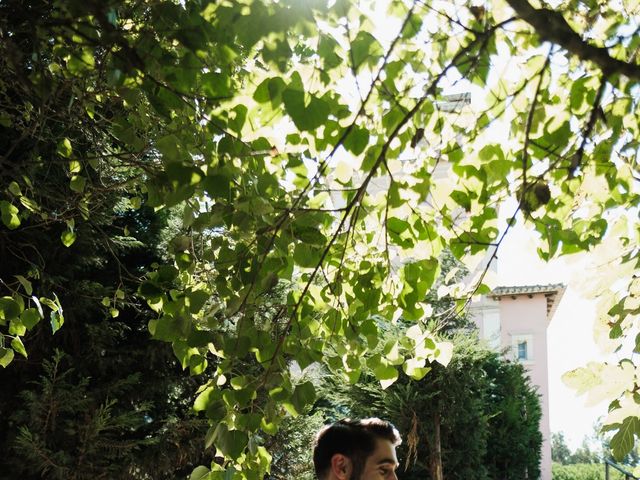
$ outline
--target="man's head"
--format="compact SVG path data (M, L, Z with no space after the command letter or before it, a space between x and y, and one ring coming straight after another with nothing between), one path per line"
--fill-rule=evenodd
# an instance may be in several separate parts
M360 420L341 420L320 430L316 438L313 457L316 474L319 480L381 480L396 479L395 473L398 463L394 448L402 442L399 433L391 423L375 418Z

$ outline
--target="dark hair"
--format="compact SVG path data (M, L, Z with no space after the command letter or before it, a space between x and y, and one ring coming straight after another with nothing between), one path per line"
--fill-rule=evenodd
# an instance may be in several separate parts
M342 454L350 458L353 465L353 479L358 479L363 469L367 459L375 451L377 439L389 440L395 447L402 442L398 431L391 423L377 418L366 418L368 419L356 420L344 419L329 425L324 426L318 433L316 437L313 454L314 467L318 479L324 479L330 467L332 457L336 454Z

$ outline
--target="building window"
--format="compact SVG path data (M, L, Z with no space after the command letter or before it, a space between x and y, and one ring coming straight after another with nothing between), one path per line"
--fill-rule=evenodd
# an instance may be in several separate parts
M518 360L526 360L528 359L527 350L527 342L525 341L519 341L517 345L517 356Z
M514 359L525 364L533 362L534 356L533 335L526 334L524 335L512 335L511 340L512 354Z

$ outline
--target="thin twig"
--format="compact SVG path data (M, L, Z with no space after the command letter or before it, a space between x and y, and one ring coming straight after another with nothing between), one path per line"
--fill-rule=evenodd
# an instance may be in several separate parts
M569 178L573 177L576 171L582 164L584 154L584 150L587 142L595 125L603 95L607 84L606 77L604 74L601 79L588 121L583 131L581 143L569 166Z
M526 177L528 166L528 148L531 129L532 128L533 120L544 76L545 71L549 66L553 51L553 47L550 47L543 66L539 73L539 78L531 105L528 114L525 130L525 134L523 147L522 162L523 177L522 190L523 192L521 200L522 202L524 199L524 193L527 187L527 177Z

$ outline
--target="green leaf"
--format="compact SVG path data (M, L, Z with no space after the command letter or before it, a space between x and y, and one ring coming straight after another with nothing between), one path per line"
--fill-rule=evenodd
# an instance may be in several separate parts
M306 244L300 243L295 246L293 257L295 262L300 266L306 268L315 268L318 264L320 260L322 253L322 249Z
M300 76L296 73L298 81L294 82L295 86L290 86L284 91L282 95L286 111L293 121L298 129L302 131L309 131L314 130L324 124L328 117L331 110L327 102L311 94L307 94L309 101L305 100L305 92L296 84L301 83Z
M79 174L82 169L81 163L77 160L71 160L69 163L69 172L72 174Z
M39 312L36 308L29 308L24 310L20 316L21 322L26 326L27 330L31 330L37 323L39 323L42 318Z
M43 317L44 319L44 314L40 300L34 295L32 295L31 298L35 304L38 312L42 319Z
M138 290L139 294L146 299L157 299L159 296L160 298L165 291L155 283L151 281L144 281L140 286Z
M336 167L333 173L337 181L346 186L352 180L353 176L353 167L349 164L345 162L339 162Z
M305 96L304 91L291 89L288 89L283 92L283 98L286 112L292 119L299 130L306 130L305 107Z
M242 134L242 130L246 120L248 111L247 107L241 104L234 107L231 111L233 114L228 121L228 127L233 131L240 135Z
M640 437L640 417L636 416L632 416L625 419L618 431L612 438L610 444L614 458L620 463L632 449L635 442L634 436Z
M218 173L213 173L206 176L204 180L201 183L208 194L213 198L218 198L223 199L228 197L230 193L230 179L227 175Z
M50 314L50 324L52 329L52 333L54 334L63 326L64 322L64 317L61 311L51 311Z
M632 363L627 361L623 361L618 364L599 363L595 362L589 362L586 367L577 368L564 374L562 377L563 382L568 386L576 390L577 395L587 393L587 405L595 405L606 399L617 398L627 390L633 390L635 374L635 370Z
M340 48L338 42L331 36L322 34L320 39L317 52L323 61L325 70L330 70L339 66L342 64L342 58L337 54L335 50Z
M20 283L25 291L26 295L32 295L33 291L32 285L30 281L27 280L24 276L20 275L15 275L15 277Z
M24 196L20 197L20 203L28 210L32 212L40 212L41 210L39 205L33 200ZM44 218L44 213L43 216Z
M408 359L403 365L403 371L409 376L413 379L417 381L422 379L431 369L431 367L425 367L426 362L424 359L420 360L416 359Z
M399 107L395 106L385 113L382 120L382 124L385 129L387 133L389 133L394 130L399 123L403 120L405 114Z
M59 307L56 303L55 301L45 297L40 297L39 302L45 305L50 308L54 311L58 311ZM34 298L35 300L35 297L31 297Z
M94 67L95 62L93 52L90 48L85 47L75 52L68 58L67 63L67 67L69 71L74 74L81 74L85 72Z
M224 455L233 460L237 460L243 452L248 443L248 435L244 432L236 430L228 430L225 424L220 424L219 430L215 436L215 445Z
M188 301L187 305L191 313L197 313L202 309L206 302L210 298L210 294L204 290L194 290L186 293L186 297Z
M171 134L161 138L156 141L156 146L157 148L163 156L163 158L167 163L174 162L179 162L184 160L184 155L180 147L180 141L175 135Z
M193 407L195 411L203 411L207 409L210 403L218 398L217 392L214 387L209 386L204 389L195 399Z
M360 155L365 149L368 144L369 140L369 131L363 128L358 127L354 127L349 133L345 139L343 144L346 149L355 155Z
M179 273L178 269L171 265L161 265L157 271L158 276L157 278L158 282L163 283L168 283L172 282L177 278ZM153 283L144 287L145 292L147 288L152 288L154 295L158 294L162 294L162 290ZM140 294L147 295L141 291Z
M20 225L20 220L18 216L19 211L17 207L8 202L4 200L0 200L0 217L2 221L6 227L12 230L18 228Z
M398 376L398 372L396 368L390 365L386 365L382 363L372 370L376 378L376 379L380 380L383 389L386 388L397 380Z
M201 374L205 371L208 364L206 358L198 354L194 354L189 359L189 365L190 373L192 376Z
M247 386L248 382L249 381L247 377L243 375L239 376L237 376L231 379L230 382L231 385L234 390L239 390L243 389Z
M14 351L20 354L24 357L27 358L27 353L23 343L22 342L20 338L20 337L15 336L11 342L11 347L12 347Z
M585 76L578 79L574 82L571 88L570 93L570 102L571 110L575 112L580 112L585 101L585 96L587 92L586 83L590 78Z
M201 330L194 328L189 334L186 340L186 342L189 347L197 347L195 348L207 347L211 343L215 342L215 336L212 331L206 330Z
M351 45L351 55L354 69L357 70L365 63L366 63L372 66L376 64L378 59L382 56L384 52L382 47L372 34L363 30L359 31Z
M389 233L398 236L410 227L409 223L405 221L395 217L391 217L387 219L386 225Z
M65 137L61 140L60 141L57 146L57 153L62 156L66 158L70 157L72 153L72 148L71 143L69 139Z
M14 357L14 351L11 349L2 347L1 349L0 347L0 367L1 365L4 369L5 368L13 361Z
M314 226L309 226L301 225L297 222L292 225L293 235L295 238L306 244L321 247L325 245L327 240L324 234L320 230L320 229Z
M308 381L295 387L291 400L293 405L298 413L302 413L307 405L311 405L315 401L316 397L315 386L310 382Z
M307 121L307 130L313 130L319 127L325 123L331 111L329 104L325 101L316 97L312 97L306 109Z
M17 197L23 196L20 187L17 182L13 181L9 184L8 190L10 193Z
M170 315L164 315L158 319L154 325L154 329L151 332L154 339L163 341L172 342L181 338L185 329L186 320L180 317L177 318Z
M215 439L215 435L216 429L215 427L210 427L207 432L205 436L205 449L207 449L211 447L212 446Z
M211 72L209 72L201 76L202 82L202 89L207 96L213 99L220 99L229 97L233 93L231 87L231 78L226 74Z
M204 466L197 466L192 472L189 478L189 480L205 480L209 478L210 469Z
M443 341L438 343L435 352L435 358L437 362L446 367L452 359L453 353L453 343Z
M21 311L20 305L11 297L6 296L0 298L0 320L10 321L16 318L20 315Z
M278 77L265 79L256 89L253 96L254 100L260 103L265 103L270 102L275 109L282 101L282 92L286 89L286 84L282 78Z
M84 191L86 184L86 178L80 175L75 175L71 178L70 183L70 188L71 190L76 192L81 193Z
M225 470L224 475L221 480L233 480L237 478L236 474L238 473L238 472L235 467L232 465Z
M27 330L26 329L25 325L23 325L20 319L16 319L12 321L11 320L9 327L8 333L11 335L21 336L25 334Z
M12 121L11 117L8 113L3 111L4 112L0 112L0 126L2 126L6 128L8 128L12 125Z
M76 233L73 231L69 230L65 230L61 233L61 237L60 237L62 242L65 247L69 247L75 242L76 238Z

